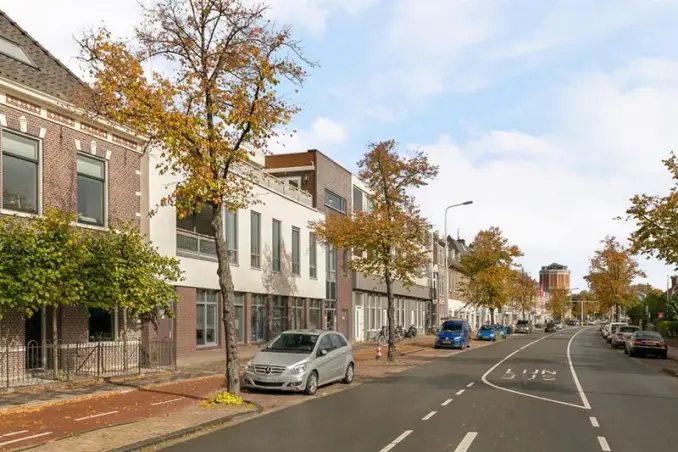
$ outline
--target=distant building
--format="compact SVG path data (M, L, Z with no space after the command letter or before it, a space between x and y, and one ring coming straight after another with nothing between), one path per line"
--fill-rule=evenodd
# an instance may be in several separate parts
M556 263L553 263L542 267L539 274L540 289L544 292L551 292L555 290L563 290L570 291L570 271L567 266Z

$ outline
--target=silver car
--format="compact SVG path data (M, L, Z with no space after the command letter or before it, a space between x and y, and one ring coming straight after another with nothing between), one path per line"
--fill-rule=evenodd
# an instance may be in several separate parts
M353 381L355 365L351 346L342 334L332 331L306 330L290 330L282 333L271 341L250 361L246 365L243 376L243 385L248 388L282 391L303 392L309 395L314 395L320 386L339 381L349 384Z

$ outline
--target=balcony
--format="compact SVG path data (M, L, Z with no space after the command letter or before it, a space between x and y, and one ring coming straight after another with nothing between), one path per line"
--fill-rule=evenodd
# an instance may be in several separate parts
M177 254L178 256L195 258L205 260L217 261L217 255L214 238L189 231L178 229L176 231L176 242Z
M263 170L255 166L245 162L239 162L233 166L233 171L238 174L255 183L283 195L309 207L313 207L313 202L312 195L305 191L295 187L269 174Z

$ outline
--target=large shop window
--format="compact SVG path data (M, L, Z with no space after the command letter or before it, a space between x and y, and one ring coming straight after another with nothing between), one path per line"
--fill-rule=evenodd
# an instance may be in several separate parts
M265 296L263 295L256 294L252 296L251 319L251 342L261 342L265 340L266 330L266 309Z
M321 300L316 299L312 299L308 302L310 303L309 308L309 329L322 329L321 314Z
M286 329L287 307L287 296L273 296L272 317L272 330L274 336L275 336L281 333Z
M9 210L37 214L39 203L39 142L18 134L3 130L2 135L2 208Z
M211 290L203 290L199 289L197 292L196 317L196 344L199 346L212 346L217 345L218 337L218 306L219 292Z
M105 162L102 160L79 154L77 157L77 195L78 223L100 226L104 226L105 222L106 173Z
M239 343L244 343L244 303L244 293L235 292L234 295L235 299L234 300L235 320L236 338Z
M292 325L291 326L292 329L305 329L305 302L304 298L295 297L293 301Z
M336 301L330 300L325 300L325 329L330 330L336 330L336 305L337 305Z
M203 258L210 260L216 259L216 246L213 237L212 223L213 210L211 206L205 205L201 211L182 218L177 217L177 230L176 245L178 254L192 257Z
M227 210L225 215L226 219L225 223L226 227L226 237L227 241L229 262L234 264L238 264L238 213Z

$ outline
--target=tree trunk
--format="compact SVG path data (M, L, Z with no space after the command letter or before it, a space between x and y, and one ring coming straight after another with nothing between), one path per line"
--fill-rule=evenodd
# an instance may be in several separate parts
M224 209L222 205L213 205L213 211L212 228L215 241L217 255L218 265L217 271L222 301L222 314L224 330L224 342L226 361L226 365L225 380L227 391L232 394L239 395L240 391L239 368L237 358L237 341L235 327L234 302L234 287L230 267L228 252L228 246L223 225L222 216Z
M495 323L495 308L490 308L490 322L493 326Z
M384 275L388 304L387 308L388 330L388 344L387 361L394 362L396 357L396 350L394 332L395 334L394 323L394 304L392 288L392 281L390 271L387 270Z
M58 326L57 317L57 307L52 307L52 317L51 321L52 327L52 363L54 379L56 380L58 377L58 367L59 363L58 354L58 339L57 324Z

